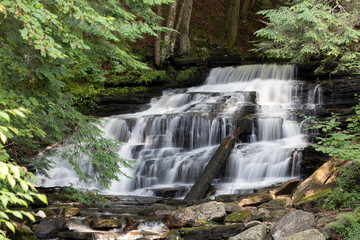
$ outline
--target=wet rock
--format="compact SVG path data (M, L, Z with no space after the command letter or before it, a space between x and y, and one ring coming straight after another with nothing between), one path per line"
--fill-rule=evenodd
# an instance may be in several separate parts
M52 238L56 238L59 232L64 230L66 226L66 222L64 216L60 216L56 215L58 216L47 217L42 219L40 223L33 228L36 237L45 239Z
M282 195L291 194L295 189L302 181L298 179L293 179L284 183L279 187L271 191L270 192L271 195L274 196Z
M312 213L306 212L299 210L295 210L286 215L282 218L275 224L271 230L272 236L273 234L274 239L278 239L289 236L296 233L304 231L308 229L311 229L316 227L316 223L314 215ZM306 239L308 238L303 238Z
M167 226L172 227L182 227L186 225L191 220L196 222L196 220L212 221L216 221L224 218L226 215L225 207L223 203L220 203L213 201L193 206L171 212L163 221Z
M89 226L94 229L108 229L117 228L121 228L122 224L122 220L120 219L90 219L89 222Z
M272 198L270 194L265 193L261 193L249 198L243 199L238 203L238 206L243 207L252 206L256 206L261 205L261 204L269 201L273 199Z
M61 239L68 239L85 240L90 240L94 239L94 234L90 232L79 232L70 231L66 232L61 232L58 234L58 238Z
M203 239L221 240L226 239L239 233L243 231L244 230L244 226L243 222L238 224L228 225L204 227L185 228L179 229L180 236L184 239L187 240L205 240Z
M140 222L135 220L135 219L129 217L125 217L126 226L124 227L124 231L127 232L134 230L136 230L138 227L140 223Z
M292 235L282 238L280 239L283 240L302 240L306 239L317 240L326 240L326 239L323 234L316 229L310 229L308 230L296 233Z
M225 218L225 223L237 223L241 222L245 223L250 221L252 219L252 215L251 211L247 210L242 210L244 211L237 211L230 214Z
M241 233L229 238L229 240L271 240L272 238L270 233L270 229L269 229L265 226L261 224L258 225L253 227L252 227L242 232Z

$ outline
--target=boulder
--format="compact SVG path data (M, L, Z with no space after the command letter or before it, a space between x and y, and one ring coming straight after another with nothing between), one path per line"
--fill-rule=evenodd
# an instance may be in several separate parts
M213 201L193 206L171 212L163 221L167 226L172 227L182 227L191 222L190 225L193 226L193 222L197 220L212 221L217 221L223 219L226 215L225 207L223 203Z
M323 234L316 229L311 229L307 230L293 234L289 236L280 239L283 240L302 240L306 239L317 240L326 240L326 239Z
M241 211L242 208L237 205L237 202L225 202L227 203L223 203L225 204L225 208L226 212L231 213L237 211Z
M229 238L229 240L272 240L271 234L270 233L270 229L269 229L265 226L261 224L260 224L246 230L242 232L241 233Z
M244 225L243 223L239 223L237 224L228 225L214 226L206 226L189 228L185 228L179 229L180 236L184 239L187 240L205 240L203 239L220 240L227 239L232 236L236 235L244 230Z
M66 222L64 217L62 216L56 215L58 216L47 217L42 219L40 223L33 228L36 237L43 239L56 238L59 232L64 230L66 226Z
M292 193L296 188L302 181L303 180L297 179L293 179L284 183L279 187L271 191L270 190L270 194L274 197L279 195L283 195L292 194Z
M275 224L271 230L272 236L273 234L274 239L278 239L289 236L296 233L304 231L308 229L315 228L316 226L316 221L314 216L312 213L306 212L300 210L296 210L289 213L282 218Z
M117 228L121 228L122 224L122 220L120 219L90 219L89 222L89 226L93 229L108 229Z
M276 222L278 221L287 214L290 212L286 209L273 209L259 208L253 216L253 219L258 220L260 220L264 222Z
M238 204L238 206L242 207L253 206L257 206L269 201L273 199L272 198L270 194L265 193L262 193L258 194L249 198L242 199Z

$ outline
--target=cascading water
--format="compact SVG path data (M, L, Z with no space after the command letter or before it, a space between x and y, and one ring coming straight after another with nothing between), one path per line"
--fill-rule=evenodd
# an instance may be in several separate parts
M244 127L244 132L228 160L223 172L215 181L219 194L239 192L254 189L299 176L300 157L298 151L306 146L301 127L297 122L295 112L304 109L314 109L321 101L321 90L320 85L304 88L305 83L294 79L296 71L293 65L249 65L247 66L219 68L212 69L204 85L187 89L166 90L161 97L152 99L148 111L109 117L104 129L106 136L125 142L119 151L120 157L136 160L135 170L126 172L132 179L123 178L122 181L113 183L108 193L118 194L155 195L159 189L178 189L178 196L183 196L203 170L213 153L224 138L235 130L238 125ZM41 178L42 185L65 185L68 179L49 180ZM65 175L63 166L62 173L66 178L73 173ZM55 167L52 171L59 171Z

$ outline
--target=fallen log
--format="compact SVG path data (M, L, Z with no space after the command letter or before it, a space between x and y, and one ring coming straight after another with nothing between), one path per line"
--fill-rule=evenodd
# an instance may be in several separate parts
M231 151L232 150L236 140L242 131L242 130L239 126L236 131L230 136L224 139L220 145L211 158L209 162L205 168L200 176L187 194L184 199L186 201L190 201L202 199L205 195L209 189L214 178L219 172L221 168L225 162Z

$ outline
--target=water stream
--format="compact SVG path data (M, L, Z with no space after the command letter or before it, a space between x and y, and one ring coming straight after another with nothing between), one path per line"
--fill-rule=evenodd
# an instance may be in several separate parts
M311 84L296 80L296 67L291 65L248 65L236 67L216 68L211 70L208 77L203 85L186 89L165 90L161 97L152 99L147 110L132 114L119 115L106 118L107 122L104 126L104 131L107 137L118 139L124 143L118 153L124 158L136 160L135 170L125 169L132 179L124 178L119 182L114 182L109 190L103 192L118 195L145 195L156 196L164 190L174 190L178 197L183 197L203 170L213 153L224 138L235 130L239 124L245 130L228 159L223 171L214 182L218 194L226 194L247 191L298 177L300 172L301 151L306 145L305 134L298 122L296 112L306 109L313 110L322 103L321 85ZM77 178L70 165L56 158L57 165L49 174L52 179L39 176L40 184L44 186L57 186L66 185L70 182L77 185Z

